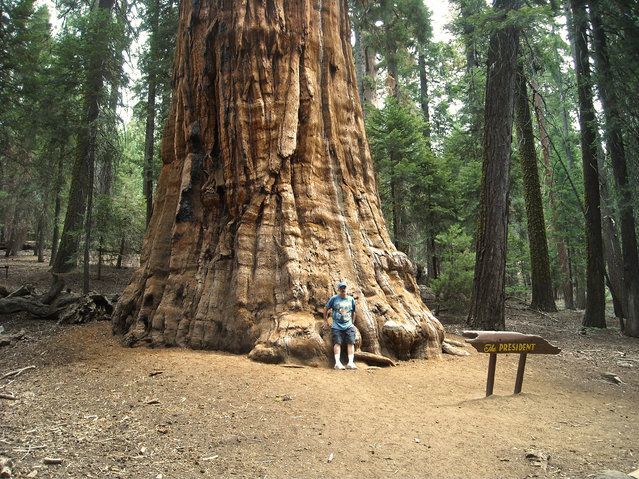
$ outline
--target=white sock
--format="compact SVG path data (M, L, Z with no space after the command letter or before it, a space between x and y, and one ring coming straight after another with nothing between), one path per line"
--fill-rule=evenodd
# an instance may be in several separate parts
M354 364L354 353L352 354L348 354L348 358L349 364Z
M336 364L341 364L340 357L340 353L337 353L334 355L335 359L335 364L338 365Z

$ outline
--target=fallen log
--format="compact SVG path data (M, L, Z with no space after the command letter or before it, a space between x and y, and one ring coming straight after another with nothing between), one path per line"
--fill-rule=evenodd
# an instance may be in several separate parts
M35 317L42 319L56 320L60 323L73 324L78 324L102 320L108 320L114 308L112 303L106 296L95 293L84 295L69 293L60 294L60 285L55 285L44 297L34 296L26 296L14 297L10 295L4 298L0 298L0 314L9 314L21 312L26 312ZM52 301L51 304L45 304L43 300Z
M10 314L20 312L27 312L33 316L45 319L56 318L58 310L54 306L42 304L41 302L34 298L26 297L9 297L0 299L0 314Z
M35 292L35 288L31 285L23 285L16 290L10 293L5 297L8 298L13 298L29 296L34 294Z
M65 324L81 324L90 322L110 319L110 315L113 311L113 307L109 300L102 295L93 293L86 296L82 296L72 303L69 304L60 312L58 322Z

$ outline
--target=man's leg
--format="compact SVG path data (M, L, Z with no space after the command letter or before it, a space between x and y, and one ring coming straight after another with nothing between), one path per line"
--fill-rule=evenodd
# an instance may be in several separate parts
M346 337L348 359L347 368L350 369L358 369L354 362L354 349L356 336L356 332L354 327L352 327L347 330Z
M353 344L348 343L347 346L348 362L347 367L351 369L357 369L357 368L354 362L354 344Z
M340 358L341 354L341 347L340 343L336 342L335 342L333 346L334 355L335 359L335 368L338 369L345 369L341 362Z

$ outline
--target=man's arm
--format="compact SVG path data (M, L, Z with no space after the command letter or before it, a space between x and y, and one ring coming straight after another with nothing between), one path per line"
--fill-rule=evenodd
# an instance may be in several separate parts
M326 305L324 311L324 319L327 323L328 321L328 315L331 310L332 312L333 298L331 298Z

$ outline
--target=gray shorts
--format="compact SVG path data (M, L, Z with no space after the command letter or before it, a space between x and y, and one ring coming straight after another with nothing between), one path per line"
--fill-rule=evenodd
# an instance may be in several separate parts
M332 334L332 338L333 344L355 344L356 333L354 325L345 330L342 330L334 328L331 329Z

